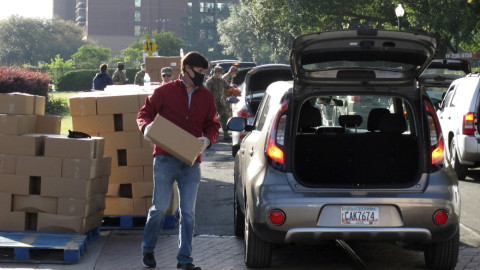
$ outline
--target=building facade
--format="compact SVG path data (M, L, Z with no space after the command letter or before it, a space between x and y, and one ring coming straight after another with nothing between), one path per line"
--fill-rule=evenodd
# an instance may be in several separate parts
M73 20L81 27L83 27L84 38L88 40L95 40L100 46L111 48L113 55L117 55L129 45L139 39L143 32L162 31L173 32L183 38L187 38L189 44L208 42L219 38L216 29L217 21L222 18L220 14L228 14L228 9L232 3L238 3L238 0L54 0L53 5L54 17L66 20ZM194 31L186 31L187 26L194 29Z

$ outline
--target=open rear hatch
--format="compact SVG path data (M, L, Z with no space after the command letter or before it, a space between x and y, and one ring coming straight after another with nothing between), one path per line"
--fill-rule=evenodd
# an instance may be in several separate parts
M305 82L321 82L325 84L336 84L340 80L342 84L349 83L355 84L359 83L375 85L382 84L399 84L410 83L421 74L434 56L437 43L435 37L407 32L379 30L375 29L352 30L325 32L303 35L296 38L292 47L290 58L290 65L295 77Z

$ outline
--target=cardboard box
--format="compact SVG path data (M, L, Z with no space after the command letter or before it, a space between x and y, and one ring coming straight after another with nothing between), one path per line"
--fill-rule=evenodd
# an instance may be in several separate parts
M126 113L122 114L123 127L123 131L135 131L143 135L139 130L139 128L136 121L138 113L139 112L135 113Z
M120 195L120 184L108 184L108 190L106 194L106 196L115 197L119 197Z
M27 134L22 136L10 135L0 135L0 154L23 155L28 155L32 156L43 155L44 143L44 135L35 135Z
M30 133L36 133L36 127L37 115L16 115L0 114L0 134L11 135L20 135Z
M3 114L33 115L34 114L35 102L35 96L29 94L21 93L9 93L5 94L0 94L0 113Z
M45 115L45 109L46 101L46 97L42 96L35 95L34 113L36 115Z
M62 159L56 157L34 156L17 156L16 174L19 175L37 176L44 177L60 177L62 173Z
M148 166L153 164L153 158L152 149L146 148L129 148L131 149L127 149L127 166Z
M125 93L114 92L114 93L105 92L97 97L97 115L109 115L127 113L138 112L140 108L139 105L138 93L133 93L129 92Z
M98 136L98 132L115 132L114 119L114 115L97 115L93 116L72 116L72 126L74 131L79 131L84 132L92 136Z
M151 197L149 198L133 198L134 208L134 212L138 215L147 215L148 213L149 206L148 205L148 201L151 201Z
M103 157L104 138L100 137L84 138L68 138L67 135L61 135L57 136L47 136L45 139L45 151L44 155L52 157L75 158L80 158L91 159L99 157Z
M152 142L165 150L186 164L192 166L200 153L203 144L204 143L197 138L163 117L158 115L152 123L150 128L146 135Z
M104 215L137 215L137 214L134 210L134 201L132 198L110 197L106 197L106 207L104 211Z
M86 217L97 212L105 210L105 195L100 194L96 194L86 199L72 198L58 198L58 206L57 213L58 215Z
M143 182L143 167L123 166L119 167L113 167L110 174L109 181L110 184L124 184L136 182Z
M13 195L13 211L21 211L31 213L37 213L41 212L50 213L57 213L57 203L58 199L54 197L46 197L38 195Z
M0 191L3 192L21 195L26 195L30 194L30 177L28 176L23 175L5 174L0 174Z
M76 179L70 178L48 177L43 177L41 180L41 189L40 196L61 197L65 197L85 199L93 195L94 194L93 187L93 179Z
M27 221L26 216L27 216L25 212L0 212L0 230L24 231L28 228L26 227Z
M9 212L13 211L12 210L12 206L13 196L11 193L4 192L0 192L0 220L2 217L2 213Z
M61 128L61 118L60 116L50 115L38 115L37 119L36 128L36 133L51 134L60 134Z
M97 92L88 92L84 93L81 93L73 96L69 98L70 106L70 115L73 116L90 116L97 115Z
M15 174L16 158L16 156L14 155L10 155L0 154L0 174Z
M144 176L143 181L146 182L153 182L153 166L144 166L143 169L143 174Z
M61 174L63 178L86 179L90 179L95 178L101 176L110 175L110 168L111 158L107 157L101 157L103 158L91 159L75 159L65 158L63 159L62 170Z
M153 191L153 182L134 182L136 183L131 183L132 187L132 197L135 198L139 198L152 197Z
M100 133L101 137L105 138L105 149L118 149L141 148L141 140L143 136L138 130L135 131L124 132L104 133Z
M43 213L39 213L38 216L37 231L42 232L74 233L83 234L92 230L100 227L102 223L103 215L103 211L99 211L87 217L69 216L53 214Z

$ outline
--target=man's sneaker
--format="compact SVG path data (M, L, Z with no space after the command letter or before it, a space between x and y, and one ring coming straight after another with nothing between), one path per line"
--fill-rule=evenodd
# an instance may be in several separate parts
M154 268L156 265L156 261L154 255L154 253L150 252L146 252L148 253L144 253L143 256L142 263L143 267L148 268Z
M195 267L195 265L191 263L182 264L178 263L177 264L177 270L201 270L201 267Z

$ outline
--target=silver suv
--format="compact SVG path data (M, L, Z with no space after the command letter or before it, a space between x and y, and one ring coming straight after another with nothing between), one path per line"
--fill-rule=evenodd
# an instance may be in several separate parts
M465 179L469 167L476 167L480 166L480 137L478 124L479 107L480 78L480 74L470 74L465 77L453 81L448 90L438 112L443 132L447 143L445 148L449 165L453 167L459 180Z
M417 245L424 250L426 265L432 269L453 269L457 261L459 246L460 195L458 191L458 180L444 167L443 158L444 141L437 115L429 97L418 88L416 79L433 57L436 47L436 39L430 36L414 33L368 29L314 33L295 38L290 58L294 81L275 82L269 86L260 104L253 124L249 125L246 118L238 117L231 118L228 125L231 130L248 131L235 158L234 169L235 235L245 237L245 262L248 267L266 267L270 265L273 244L310 243L328 240L361 241L401 241ZM368 113L352 114L345 110L344 100L356 95L359 108L368 108Z

